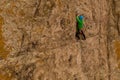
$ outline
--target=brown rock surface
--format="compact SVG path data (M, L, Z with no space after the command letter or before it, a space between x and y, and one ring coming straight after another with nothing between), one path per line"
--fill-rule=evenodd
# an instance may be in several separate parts
M0 0L0 80L120 80L120 22L120 0ZM76 23L76 14L84 14L85 18L85 27L86 29L85 34L87 38L84 42L84 40L76 41L75 37Z

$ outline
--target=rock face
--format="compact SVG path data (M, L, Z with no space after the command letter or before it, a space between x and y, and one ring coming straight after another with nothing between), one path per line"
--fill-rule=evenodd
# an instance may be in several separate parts
M0 80L119 80L120 78L120 20L120 0L0 0ZM76 15L79 15L82 14L85 16L85 34L87 39L85 40L76 41L75 37L76 27Z

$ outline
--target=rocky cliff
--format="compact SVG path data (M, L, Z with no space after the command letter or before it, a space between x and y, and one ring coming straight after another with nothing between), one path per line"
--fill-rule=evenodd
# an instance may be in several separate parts
M0 0L0 80L119 80L120 78L120 20L120 0ZM76 41L75 37L76 27L76 15L79 15L82 14L85 16L85 30L86 40L82 40Z

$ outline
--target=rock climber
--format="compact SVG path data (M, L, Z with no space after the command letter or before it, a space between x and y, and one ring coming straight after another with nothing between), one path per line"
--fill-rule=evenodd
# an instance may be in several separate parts
M77 20L76 25L76 35L75 35L78 41L79 39L80 41L80 35L84 38L81 40L86 40L86 39L85 35L83 31L84 25L84 16L82 15L79 16L77 16L76 19Z

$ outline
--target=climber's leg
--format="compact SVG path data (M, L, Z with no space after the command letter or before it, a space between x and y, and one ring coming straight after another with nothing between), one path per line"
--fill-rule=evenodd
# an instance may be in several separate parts
M86 39L84 32L81 30L80 31L80 33L83 37L85 41Z
M78 22L76 22L76 32L75 36L78 41L80 39L79 35L80 35L78 27Z
M79 35L81 34L78 32L76 32L75 36L77 39L78 41L80 39Z

